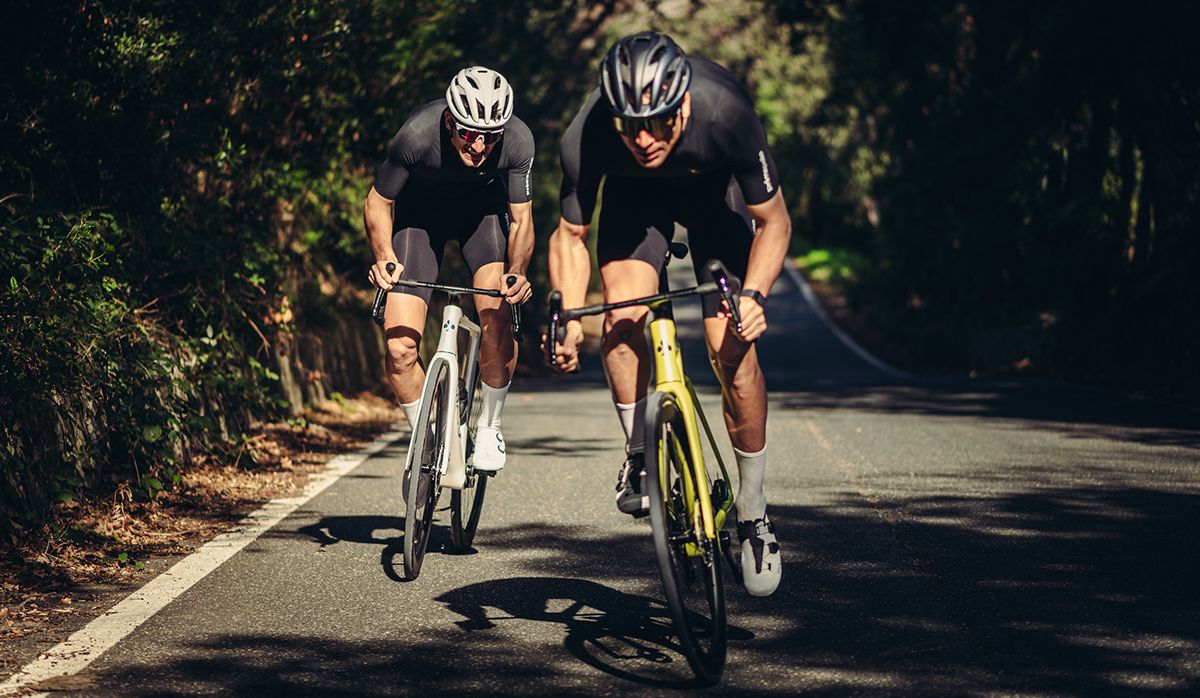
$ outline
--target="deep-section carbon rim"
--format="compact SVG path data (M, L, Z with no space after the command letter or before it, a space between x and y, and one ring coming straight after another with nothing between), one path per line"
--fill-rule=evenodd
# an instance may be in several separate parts
M447 361L435 361L423 391L421 408L410 446L413 471L408 478L408 504L405 516L405 532L403 544L403 553L406 577L411 580L419 575L429 536L440 487L439 464L449 436L447 420L449 416L449 400L453 394Z
M647 488L650 501L650 520L664 593L683 652L698 679L705 683L716 683L723 671L726 654L726 618L723 583L716 541L698 540L692 518L689 514L683 486L685 468L691 468L686 429L676 404L670 394L656 393L648 403L646 445ZM702 554L689 556L686 549L689 542L697 544Z

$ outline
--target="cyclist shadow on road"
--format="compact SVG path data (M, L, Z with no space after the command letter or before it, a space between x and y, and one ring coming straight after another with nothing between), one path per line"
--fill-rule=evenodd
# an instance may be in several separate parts
M591 581L569 578L530 577L492 580L455 589L435 598L464 618L455 624L465 630L486 632L506 620L530 620L563 624L566 628L565 647L577 659L605 673L649 687L680 688L698 685L680 648L667 607L660 601L648 597L625 593ZM746 630L730 625L728 631L730 640L742 640L754 637Z
M342 542L383 545L380 562L385 574L394 581L409 581L405 576L403 566L403 533L405 521L403 516L334 516L323 518L316 522L300 528L297 532L308 536L323 547ZM427 553L442 553L460 555L475 554L474 548L453 553L449 524L439 525L435 523L430 532Z

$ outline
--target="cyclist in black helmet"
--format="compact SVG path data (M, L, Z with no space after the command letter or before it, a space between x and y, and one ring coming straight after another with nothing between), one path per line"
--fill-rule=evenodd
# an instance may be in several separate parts
M500 288L509 304L523 303L533 294L525 274L533 249L530 172L535 150L531 130L513 114L513 89L497 71L475 65L457 72L443 98L423 105L410 114L394 138L364 203L366 233L376 261L368 275L375 286L391 290L384 315L389 383L411 426L416 422L425 373L417 358L431 291L393 285L400 278L436 282L445 242L457 238L475 287ZM502 409L517 359L508 310L500 311L501 300L475 295L482 333L480 360L482 412L479 417L473 463L476 470L498 472L506 463L506 447L500 430ZM388 272L387 263L395 263L394 271Z
M586 241L601 179L606 177L597 246L606 303L653 294L676 223L686 228L697 271L707 259L718 259L744 280L740 306L742 329L732 328L716 297L706 297L704 325L711 363L723 387L724 418L737 456L740 484L736 500L745 585L752 595L773 594L781 579L781 555L774 527L767 515L763 488L767 392L753 343L767 328L764 304L787 253L792 227L763 129L745 89L727 70L710 61L688 57L668 35L649 31L618 40L602 61L600 84L571 123L562 142L561 220L550 241L550 274L553 287L562 290L565 308L583 306L592 266ZM642 421L651 364L642 335L647 309L635 307L614 311L606 317L602 356L627 443L617 487L618 509L638 515L649 507L642 488ZM572 321L555 361L559 371L577 370L582 327Z

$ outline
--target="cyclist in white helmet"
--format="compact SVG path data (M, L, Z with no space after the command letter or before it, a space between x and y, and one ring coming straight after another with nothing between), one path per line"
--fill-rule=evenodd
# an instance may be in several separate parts
M516 362L517 350L504 302L517 305L533 295L526 274L534 243L531 209L531 166L535 155L532 135L525 123L513 115L513 89L500 73L477 65L457 72L443 98L418 107L406 119L393 139L364 204L365 227L375 261L368 275L374 286L390 290L384 316L389 383L410 424L416 421L425 373L417 358L431 291L393 285L400 278L436 282L445 242L458 239L475 287L500 288L505 299L474 296L483 332L480 359L482 411L479 418L474 463L476 470L496 472L505 466L506 450L501 430L501 413ZM388 262L397 263L392 273L385 268ZM516 276L515 284L505 283L508 276Z

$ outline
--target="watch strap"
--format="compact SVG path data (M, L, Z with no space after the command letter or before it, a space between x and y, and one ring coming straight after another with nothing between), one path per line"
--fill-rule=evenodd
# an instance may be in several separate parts
M755 289L743 289L739 295L749 297L756 301L761 307L765 308L766 302L766 295Z

